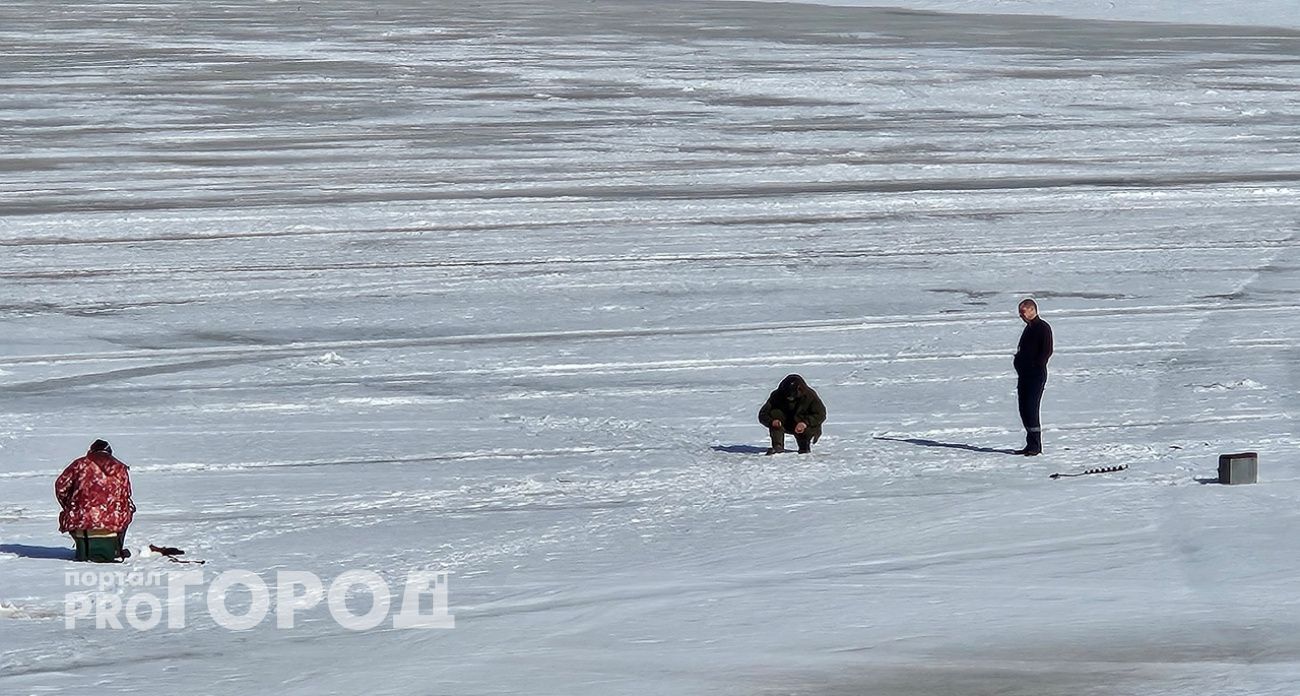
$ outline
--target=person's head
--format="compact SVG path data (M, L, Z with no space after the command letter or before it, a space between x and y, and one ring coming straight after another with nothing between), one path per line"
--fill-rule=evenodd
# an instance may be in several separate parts
M96 439L91 445L89 449L89 453L102 452L111 456L112 453L112 449L110 445L107 441L100 439Z
M807 384L801 376L797 374L790 374L785 377L780 384L778 389L780 393L788 397L799 395L807 388Z
M1038 315L1038 310L1036 302L1032 299L1024 299L1019 303L1018 312L1023 321L1028 323L1034 320Z

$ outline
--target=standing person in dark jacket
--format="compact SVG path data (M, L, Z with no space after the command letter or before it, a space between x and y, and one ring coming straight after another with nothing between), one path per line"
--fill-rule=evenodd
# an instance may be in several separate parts
M784 443L787 431L794 433L800 454L811 452L811 444L819 440L822 424L826 417L826 409L816 392L797 374L791 374L784 378L777 389L771 392L758 414L759 422L769 429L772 446L766 453L770 455L785 452Z
M1047 376L1047 364L1053 353L1053 336L1051 326L1039 316L1036 302L1030 298L1019 303L1019 315L1026 325L1022 333L1014 360L1014 366L1018 376L1017 393L1020 417L1027 433L1026 447L1014 453L1033 457L1042 453L1040 407Z

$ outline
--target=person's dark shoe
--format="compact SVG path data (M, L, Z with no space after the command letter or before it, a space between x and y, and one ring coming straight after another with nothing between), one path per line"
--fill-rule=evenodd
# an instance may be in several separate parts
M1041 450L1037 450L1025 448L1016 451L1012 453L1016 455L1031 456L1037 456L1041 454Z
M807 454L811 452L812 437L805 435L796 435L796 443L798 447L798 452L801 454Z
M785 451L784 447L769 447L765 454L768 456L784 453Z

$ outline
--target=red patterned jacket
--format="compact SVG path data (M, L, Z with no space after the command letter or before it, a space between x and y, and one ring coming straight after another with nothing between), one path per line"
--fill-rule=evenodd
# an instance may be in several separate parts
M131 499L132 494L127 466L108 453L96 450L74 461L64 470L55 483L55 495L62 508L59 519L60 531L106 529L118 532L124 531L132 521L135 506Z

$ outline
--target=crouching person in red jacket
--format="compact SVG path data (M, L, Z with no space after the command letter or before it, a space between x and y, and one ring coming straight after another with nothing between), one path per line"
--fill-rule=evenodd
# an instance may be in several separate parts
M132 520L135 510L127 466L113 456L110 444L103 440L95 440L86 455L74 461L64 470L55 483L55 496L62 508L59 519L60 531L71 533L76 546L75 559L79 561L113 562L127 555L123 546L125 532Z

